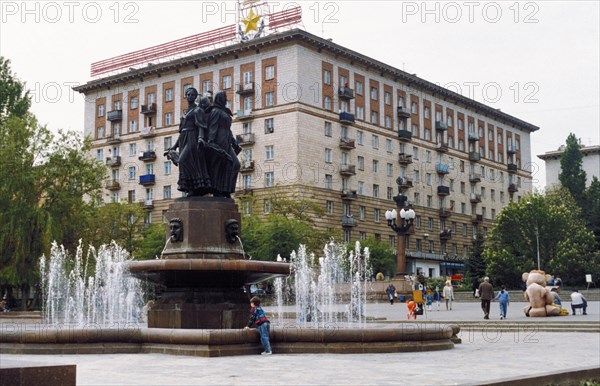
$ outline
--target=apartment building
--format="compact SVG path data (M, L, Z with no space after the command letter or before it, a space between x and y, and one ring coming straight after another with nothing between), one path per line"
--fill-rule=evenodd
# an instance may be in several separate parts
M299 29L293 29L179 58L97 78L75 89L86 95L85 134L93 140L93 156L107 164L106 201L139 202L148 210L148 221L162 221L162 214L173 199L182 196L177 190L178 170L161 154L177 140L179 119L186 104L183 91L191 85L207 96L220 90L226 91L234 117L232 129L243 149L236 198L243 213L269 213L273 191L314 199L325 209L325 215L315 221L320 228L341 228L346 242L374 236L395 246L395 234L387 225L384 212L395 207L394 197L400 188L416 212L415 225L407 243L409 270L431 276L454 272L462 266L461 257L467 256L477 233L487 231L499 211L508 203L531 191L531 174L527 166L531 163L530 134L538 127L386 64Z
M582 144L580 148L582 156L582 168L586 174L586 186L589 187L594 177L600 178L600 145L594 145L586 146ZM565 145L561 145L558 150L547 152L537 156L545 162L546 187L549 188L560 184L559 177L561 170L560 159L565 149Z

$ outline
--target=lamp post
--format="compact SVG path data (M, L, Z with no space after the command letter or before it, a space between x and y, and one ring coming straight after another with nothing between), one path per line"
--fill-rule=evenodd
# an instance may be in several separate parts
M385 216L389 227L396 232L397 238L397 271L396 276L400 276L406 274L406 247L405 245L406 241L405 237L408 231L413 224L415 217L415 212L411 207L406 210L403 207L406 202L406 196L400 194L393 199L396 201L399 212L395 209L386 211ZM398 216L400 216L400 224L397 223Z
M539 229L537 217L535 217L535 232L536 236L537 254L537 269L540 270L541 270L540 265L540 256L539 237ZM530 200L527 204L530 208L534 208Z

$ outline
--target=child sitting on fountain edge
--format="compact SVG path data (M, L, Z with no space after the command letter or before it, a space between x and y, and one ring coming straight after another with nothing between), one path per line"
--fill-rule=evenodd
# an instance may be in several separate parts
M270 329L270 323L264 311L260 306L261 300L259 297L255 296L250 299L251 310L249 319L248 324L244 329L249 330L252 325L256 324L264 350L260 355L271 355L272 353L270 345L269 335Z

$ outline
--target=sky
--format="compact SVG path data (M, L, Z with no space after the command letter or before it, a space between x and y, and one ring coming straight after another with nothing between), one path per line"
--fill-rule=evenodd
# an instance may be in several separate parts
M535 156L557 149L572 131L586 145L600 145L600 1L312 1L278 1L268 2L272 12L301 4L303 13L303 27L306 31L455 91L540 127L531 135L533 187L545 187L544 162ZM0 55L10 59L13 71L27 86L33 99L32 110L40 122L54 131L61 129L83 132L84 98L70 87L91 81L90 66L93 62L236 23L236 1L114 1L0 1Z

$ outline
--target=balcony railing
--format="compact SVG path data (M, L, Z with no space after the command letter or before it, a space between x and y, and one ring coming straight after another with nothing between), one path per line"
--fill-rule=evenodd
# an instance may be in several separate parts
M141 200L140 202L145 209L152 209L154 208L154 204L152 199L144 199L146 200Z
M436 151L440 152L445 153L449 151L449 148L447 144L445 143L438 143L436 146Z
M412 132L408 130L399 129L398 132L398 136L400 141L410 141L412 138Z
M479 134L474 132L469 132L468 135L468 140L471 141L479 141Z
M252 161L243 161L241 164L240 172L250 172L254 171L255 167L255 161L251 160Z
M397 179L398 186L402 189L406 189L414 187L413 186L412 180L409 179L405 177L401 177Z
M121 143L121 140L120 135L116 134L117 135L107 137L106 140L106 144L116 144Z
M106 160L106 165L110 167L117 167L121 165L121 157L119 156L114 156L112 157L107 157Z
M447 186L438 186L437 189L437 194L440 196L446 196L450 194L450 188Z
M435 122L435 126L436 130L440 131L444 131L448 129L447 124L446 122L438 120L438 121Z
M343 217L342 215L341 222L343 227L355 227L357 224L357 220L350 216L346 215L344 215Z
M449 172L449 165L447 164L440 163L436 164L436 172L439 174L448 174Z
M156 157L156 152L152 150L148 150L141 153L138 159L145 162L149 161L153 161L156 160L157 156Z
M341 198L344 200L355 200L357 197L357 191L343 190L342 190L341 194Z
M117 190L119 190L121 187L119 181L114 179L108 179L105 184L105 188L112 191Z
M236 114L238 119L241 120L251 119L253 117L253 113L252 109L239 109Z
M142 105L141 108L141 113L144 114L152 114L156 113L157 110L156 103L149 103L151 104Z
M516 184L512 183L510 184L509 184L508 188L508 192L512 194L513 193L518 192L518 188Z
M399 157L398 160L399 164L403 165L407 165L412 164L412 155L404 153L399 153Z
M347 112L342 112L340 113L339 114L339 118L340 122L345 123L354 123L355 121L355 115Z
M347 138L341 138L340 141L339 146L341 149L348 150L355 149L355 140Z
M236 139L237 141L240 146L244 146L253 145L255 142L255 134L253 133L246 133L238 135L237 134Z
M107 120L110 121L117 121L122 120L122 110L112 110L107 113Z
M450 229L444 229L444 230L440 232L440 240L450 240L452 237L452 230Z
M410 118L411 114L409 108L402 106L397 106L397 114L398 118Z
M483 215L479 214L473 214L472 213L471 218L472 223L481 223L483 220Z
M149 126L147 127L143 127L140 132L139 136L143 138L148 138L155 137L156 135L156 131L155 127Z
M139 183L142 185L153 185L155 182L155 175L153 174L147 174L145 175L141 175L139 178Z
M510 173L516 173L518 168L517 169L517 165L513 163L509 163L507 166L509 174Z
M348 99L346 100L354 99L354 90L350 88L346 87L340 87L338 90L338 95L340 99Z
M469 177L469 181L473 183L480 182L481 180L481 175L478 173L471 173Z
M248 82L250 83L243 84L239 84L236 93L240 95L242 95L253 94L255 91L255 87L254 82Z
M479 194L471 193L470 196L470 202L473 203L480 203L481 201L481 195Z
M355 169L355 165L352 165L344 164L340 166L340 173L343 175L349 176L350 175L355 175L356 173Z
M481 156L480 155L478 152L469 152L469 161L473 161L474 162L480 161Z
M439 217L442 218L447 218L451 216L452 214L452 210L448 208L440 208L439 211Z

